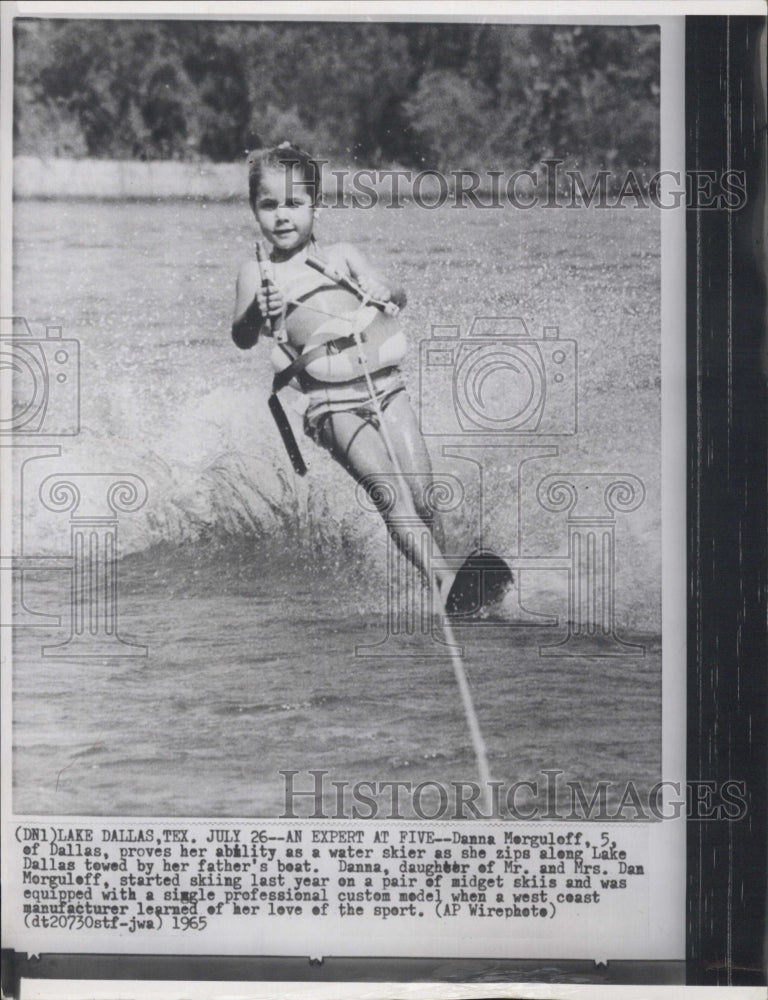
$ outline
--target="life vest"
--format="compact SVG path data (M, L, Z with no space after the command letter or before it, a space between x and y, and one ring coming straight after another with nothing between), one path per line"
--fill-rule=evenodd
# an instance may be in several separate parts
M311 392L313 388L355 381L398 364L407 353L407 340L396 318L371 305L362 305L356 309L324 319L310 335L300 352L286 340L276 342L269 357L275 370L269 407L295 470L301 476L306 474L307 468L277 393L288 384L299 390ZM308 269L308 274L301 273L282 290L290 302L285 318L290 318L290 312L303 306L311 310L311 299L322 290L337 287Z
M295 388L304 389L313 382L334 383L351 381L363 377L366 367L369 374L400 364L407 352L407 340L396 318L371 305L365 305L322 320L299 352L288 342L275 343L270 356L271 363L278 374L292 368L291 379L280 379L281 385L293 384ZM290 313L304 306L311 311L313 298L320 292L334 287L327 279L308 269L306 274L300 273L282 290L290 302L285 321L290 322Z

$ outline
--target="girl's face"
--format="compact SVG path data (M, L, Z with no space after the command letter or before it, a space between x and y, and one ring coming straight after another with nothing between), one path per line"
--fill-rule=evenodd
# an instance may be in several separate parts
M264 236L282 257L289 258L308 244L312 234L315 212L315 208L310 190L296 169L267 168L263 173L254 207L255 216Z

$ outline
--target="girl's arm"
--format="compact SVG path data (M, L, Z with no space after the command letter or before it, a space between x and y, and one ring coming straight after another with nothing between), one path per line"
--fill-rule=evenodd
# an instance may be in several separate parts
M264 288L258 263L254 261L247 261L242 266L238 275L236 289L236 299L232 329L232 337L236 345L242 349L251 348L257 341L260 334L271 335L270 318L281 315L283 302L281 293L274 285Z
M248 260L241 267L237 277L235 310L232 326L232 339L240 349L249 349L256 343L265 324L265 317L260 308L257 296L262 287L258 263Z
M405 291L401 285L392 281L370 263L363 253L353 246L348 244L340 244L337 248L343 256L348 271L364 291L368 293L371 297L394 302L400 309L405 306L407 299Z

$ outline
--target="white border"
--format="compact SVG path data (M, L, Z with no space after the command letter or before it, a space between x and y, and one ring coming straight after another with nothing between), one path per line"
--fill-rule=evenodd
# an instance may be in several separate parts
M189 19L209 17L251 16L260 17L281 15L304 18L338 17L361 18L377 17L449 19L467 17L474 19L496 17L508 20L520 17L532 17L541 22L561 17L573 24L574 19L643 17L650 18L691 15L765 15L765 4L760 0L357 0L317 0L301 3L294 0L200 0L189 2L183 0L104 0L88 3L71 0L54 1L18 0L14 5L4 0L4 7L14 7L23 16L179 16Z
M0 234L0 308L3 316L12 314L11 269L12 234L10 188L12 89L12 18L14 10L20 16L105 16L256 17L365 18L506 19L613 21L658 18L688 14L764 15L766 6L759 0L660 2L547 3L535 2L369 2L365 4L329 2L302 4L267 0L260 3L104 2L95 4L18 2L3 4L1 113L3 126L0 136L0 176L3 225ZM685 715L685 670L671 671L670 650L676 663L685 664L685 379L685 303L684 212L662 212L662 337L665 380L662 395L663 426L679 419L683 430L673 441L663 434L662 464L663 468L663 629L665 656L663 676L663 777L685 774L685 739L668 704L681 705ZM511 985L446 985L307 983L255 984L211 983L147 983L133 991L114 981L93 981L76 988L75 983L50 980L25 983L23 997L125 996L130 995L291 997L295 996L382 997L510 996ZM681 33L682 23L662 29L662 169L671 169L676 160L684 166L682 111L684 77L681 60L672 58L670 40ZM654 999L681 995L680 987L592 987L520 984L513 987L515 997L574 997L610 995L618 1000ZM722 988L717 995L724 997L764 997L762 988ZM7 551L11 527L4 518L1 526L3 551ZM688 997L711 997L711 989L685 989ZM3 767L3 789L10 792L8 754ZM0 484L4 509L8 510L8 479ZM5 669L3 697L9 697L10 671ZM9 595L3 592L4 610L8 610ZM3 660L9 654L3 641ZM1 405L10 406L6 393ZM669 300L677 289L677 302Z
M391 1000L395 997L410 1000L488 1000L574 1000L702 1000L714 1000L711 987L637 986L597 986L518 983L502 984L433 984L329 982L311 984L303 982L256 982L247 984L232 982L176 982L150 981L130 985L110 980L76 981L66 980L26 980L21 1000L76 1000L93 997L103 1000L124 1000L129 997L158 998L165 1000L270 1000L302 1000L311 996L312 1000ZM717 1000L765 1000L765 991L759 987L723 987L717 989Z

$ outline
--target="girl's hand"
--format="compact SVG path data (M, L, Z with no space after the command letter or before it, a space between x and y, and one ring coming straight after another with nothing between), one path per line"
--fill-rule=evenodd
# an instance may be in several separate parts
M387 302L391 300L391 292L389 288L379 280L368 275L364 274L356 277L357 282L363 292L372 299Z
M406 302L405 292L399 284L386 277L374 267L364 254L350 244L338 244L333 248L333 262L339 260L339 269L350 274L364 292L382 303L393 302L398 308L402 308Z
M280 289L274 283L268 283L259 288L256 294L256 299L260 313L266 319L277 319L282 315L284 306L284 298Z

